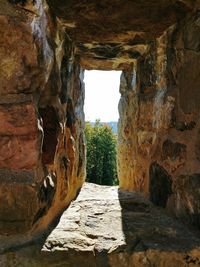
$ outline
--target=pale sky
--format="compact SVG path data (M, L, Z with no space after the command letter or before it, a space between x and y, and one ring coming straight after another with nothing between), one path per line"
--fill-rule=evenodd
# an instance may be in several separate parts
M94 121L99 118L102 122L117 121L119 117L118 110L118 104L120 97L119 88L121 71L99 71L94 70L90 71L85 71L85 76L84 80L85 84L85 103L84 107L85 115L85 121Z

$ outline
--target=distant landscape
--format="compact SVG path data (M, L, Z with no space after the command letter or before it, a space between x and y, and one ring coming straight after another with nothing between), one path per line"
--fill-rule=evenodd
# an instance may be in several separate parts
M117 135L118 131L118 127L117 126L118 122L114 121L109 121L111 122L99 122L104 125L109 125L112 129L113 133ZM94 125L96 123L94 122L90 122L91 125Z

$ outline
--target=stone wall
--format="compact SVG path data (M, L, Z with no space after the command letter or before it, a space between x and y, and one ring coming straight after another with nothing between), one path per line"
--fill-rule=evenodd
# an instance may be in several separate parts
M178 25L172 34L170 40L171 46L167 52L168 56L168 86L169 94L176 100L172 112L172 126L168 135L162 148L163 166L171 176L173 181L172 188L173 193L170 197L168 203L168 207L173 210L179 216L197 226L200 227L200 173L199 144L200 140L199 136L200 130L200 94L199 90L200 86L200 73L199 69L200 57L200 14L197 13L182 25Z
M199 91L200 83L199 69L200 57L200 34L199 13L196 13L194 16L170 28L158 39L150 45L148 53L137 61L133 67L129 70L124 70L121 79L121 98L119 106L120 115L119 128L119 141L118 158L120 185L122 188L139 191L150 197L153 203L162 207L166 207L184 220L197 226L200 227L200 196L199 189L200 185L199 138L200 127L199 114L199 101L200 95Z
M1 250L28 242L44 234L76 195L83 183L85 174L84 116L83 111L84 95L83 72L79 62L86 68L111 69L123 70L120 87L121 97L119 108L120 112L119 131L118 163L120 186L125 189L143 192L155 204L173 211L176 215L197 226L200 226L200 197L199 193L200 179L200 146L199 95L200 77L199 73L200 51L200 21L199 13L194 13L199 7L199 1L164 1L161 6L159 1L151 1L146 4L128 1L124 6L118 1L113 5L104 0L100 5L98 0L88 5L87 1L64 1L59 5L57 1L49 1L51 11L44 0L0 0L0 181L0 236ZM88 12L82 12L86 7Z
M83 103L84 93L83 72L74 57L74 50L72 42L68 40L62 27L50 12L45 2L41 0L33 1L5 1L0 2L0 55L1 59L0 66L0 203L0 236L1 250L30 241L48 229L51 224L69 204L76 195L84 180L85 174L85 151L83 133L84 124Z

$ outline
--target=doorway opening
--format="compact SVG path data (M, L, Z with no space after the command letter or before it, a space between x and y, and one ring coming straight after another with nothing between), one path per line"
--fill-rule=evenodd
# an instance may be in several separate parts
M93 70L91 71L85 71L85 75L84 79L85 85L85 103L84 108L86 125L85 128L86 146L87 150L86 181L89 182L101 185L118 185L117 166L117 137L118 133L117 126L119 117L118 106L120 95L119 91L121 71L103 71Z

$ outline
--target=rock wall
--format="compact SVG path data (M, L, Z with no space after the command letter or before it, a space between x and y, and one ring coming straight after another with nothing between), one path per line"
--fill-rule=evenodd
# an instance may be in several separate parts
M163 131L167 126L170 119L168 114L164 111L171 108L169 104L164 107L164 99L166 91L166 51L165 36L159 40L157 40L149 46L148 52L139 59L128 69L123 70L121 78L120 87L121 97L119 105L119 112L120 116L119 125L119 139L118 162L120 185L123 188L148 193L149 189L149 175L150 161L155 153L157 148L156 147L159 139L159 135L163 135Z
M170 197L168 203L168 207L173 210L179 216L200 228L200 173L199 144L200 140L199 136L200 130L200 107L199 103L200 97L200 73L199 69L200 57L200 14L196 13L192 18L175 29L172 34L170 40L171 46L168 53L168 82L169 94L176 100L172 112L172 126L165 142L162 148L163 165L172 177L173 181L172 188L173 193ZM173 158L171 153L174 153Z
M0 0L0 181L0 250L16 247L42 236L49 230L50 226L75 197L83 183L85 175L84 117L83 110L84 95L83 72L79 62L86 68L111 69L123 70L120 89L122 95L119 106L120 114L119 131L118 163L120 186L125 189L140 191L149 197L154 204L166 208L193 225L200 226L200 195L199 191L200 181L200 146L199 95L200 77L199 73L200 51L200 17L199 12L193 14L199 7L199 1L164 1L161 6L160 1L151 1L147 4L128 1L124 6L118 1L113 5L104 0L100 5L98 0L90 4L85 1L64 1L59 5L57 1L49 1L50 9L44 0Z
M0 55L1 59L0 66L0 203L0 236L1 250L30 241L48 229L51 224L69 204L76 195L84 180L85 174L85 151L83 133L84 124L83 103L84 93L83 72L74 57L74 46L64 33L64 30L50 12L44 0L28 1L12 1L2 0L0 4Z
M120 185L124 189L140 191L149 196L153 203L162 207L166 207L185 221L200 227L200 192L199 194L200 180L199 147L200 140L199 135L200 130L199 111L200 107L199 103L200 97L199 89L200 83L199 67L200 59L200 17L198 12L195 15L170 28L158 39L150 45L148 53L137 61L129 70L124 70L121 79L121 98L119 106L120 115L119 128L119 141L118 158Z

